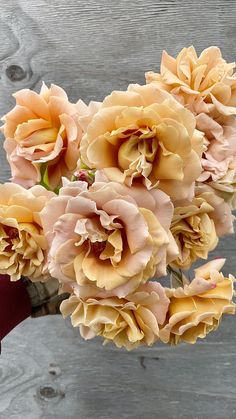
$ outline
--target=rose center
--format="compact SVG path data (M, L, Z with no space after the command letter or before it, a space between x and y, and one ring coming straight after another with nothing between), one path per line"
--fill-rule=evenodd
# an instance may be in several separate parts
M119 148L118 155L118 163L121 169L126 170L136 161L137 165L142 155L148 163L153 163L155 159L157 153L158 147L158 139L155 132L154 132L148 127L140 127L140 128L131 132L128 130L123 133L123 137L125 134L125 141L123 141Z
M18 230L16 228L8 226L4 226L4 230L8 237L8 240L12 240L18 238L19 234L18 235Z
M101 254L105 249L106 245L106 241L102 241L100 242L99 241L92 243L92 242L90 243L91 249L91 250L96 257L99 257Z
M4 225L4 231L7 236L4 240L5 240L6 244L7 243L9 244L5 247L5 251L8 252L12 250L12 241L19 238L19 234L17 229L16 228Z

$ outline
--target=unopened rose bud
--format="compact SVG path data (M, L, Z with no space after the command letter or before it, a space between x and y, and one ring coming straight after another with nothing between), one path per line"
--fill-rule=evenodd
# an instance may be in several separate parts
M75 180L87 182L89 186L93 184L95 175L93 171L91 170L83 169L81 169L75 172L73 177L72 180Z

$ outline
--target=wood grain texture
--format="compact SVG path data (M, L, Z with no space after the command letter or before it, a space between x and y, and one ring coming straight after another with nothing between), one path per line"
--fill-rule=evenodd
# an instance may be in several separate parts
M70 419L144 419L236 419L236 322L234 317L225 319L220 329L205 340L194 346L182 345L175 349L157 345L150 349L143 349L129 353L117 350L111 346L102 347L99 339L85 344L79 337L79 333L57 316L43 319L28 320L5 339L0 360L0 419ZM94 0L18 0L0 0L0 114L7 112L14 102L10 95L18 89L28 87L38 90L43 79L47 83L55 82L65 87L72 101L81 97L86 101L93 99L100 100L113 89L125 89L130 82L144 83L144 71L158 68L162 50L166 49L174 55L184 46L193 44L199 52L208 45L217 45L222 48L225 58L231 61L236 59L236 0L197 0L128 0L109 0L98 2ZM236 273L235 235L221 241L213 256L224 255L227 259L226 271ZM1 165L0 180L5 181L9 176L9 170L1 147L0 158Z

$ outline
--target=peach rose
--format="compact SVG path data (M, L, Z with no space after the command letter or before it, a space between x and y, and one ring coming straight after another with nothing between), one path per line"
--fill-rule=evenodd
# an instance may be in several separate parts
M219 116L219 113L214 111L209 114L199 114L196 118L198 128L205 133L206 141L206 149L203 154L202 159L202 165L203 169L202 174L198 177L198 182L209 185L214 189L216 194L220 196L230 205L232 209L236 209L236 140L236 122L234 116Z
M166 92L162 91L154 84L144 86L130 85L127 91L116 91L106 98L98 112L90 120L90 124L86 119L86 132L82 138L80 148L82 162L90 168L103 169L109 180L127 184L129 186L142 183L149 189L157 187L173 198L192 198L194 182L201 173L201 164L200 159L203 148L203 135L195 129L195 117ZM83 117L79 121L83 126Z
M233 286L234 279L230 274L229 278L225 278L223 274L219 272L225 261L224 259L218 259L210 262L195 270L195 277L189 285L175 289L165 289L166 295L170 299L170 303L166 322L164 326L160 331L159 335L161 340L166 343L176 344L182 341L192 344L196 342L197 338L204 338L210 332L217 328L223 314L235 314L235 305L232 300L234 291Z
M78 117L90 112L81 100L76 105L70 103L64 90L58 86L53 85L49 88L43 83L40 93L24 89L14 94L16 101L16 106L7 114L2 119L5 123L2 128L5 138L4 146L11 169L13 182L18 183L25 187L30 187L38 183L44 184L53 190L61 184L61 176L71 177L76 167L79 154L79 145L82 134L82 129L78 122Z
M231 209L228 203L224 199L217 195L216 195L215 191L212 187L207 184L202 183L198 183L195 187L195 196L203 198L213 209L213 211L209 213L209 216L214 222L216 233L218 237L234 233L234 227L233 223L235 219L234 215L231 213Z
M213 250L216 246L218 242L218 238L216 233L214 221L210 217L210 213L214 211L214 208L201 196L193 199L192 203L187 204L185 203L180 203L180 205L175 208L171 227L171 231L179 249L179 255L171 264L171 266L183 269L188 269L198 258L207 259L209 251Z
M171 93L180 103L193 112L196 116L196 128L205 133L205 149L202 160L202 166L203 170L201 175L199 181L210 184L215 189L217 194L223 197L226 201L230 203L233 209L236 207L236 144L235 140L236 130L236 124L234 115L236 114L236 74L232 73L236 63L227 63L222 57L220 49L216 47L211 47L204 50L198 58L195 50L192 46L182 50L178 55L176 59L170 56L164 51L162 58L160 75L149 71L146 75L147 83L154 82L159 87Z
M147 72L146 77L147 83L154 82L163 89L170 92L184 105L196 114L202 113L208 113L212 103L221 114L235 114L236 98L236 75L232 72L235 67L235 63L227 63L222 57L220 49L214 46L203 50L198 58L194 46L182 49L176 58L171 56L165 51L163 51L160 74L152 72Z
M148 192L144 187L130 188L114 182L96 182L88 189L86 182L70 182L65 180L64 187L60 189L59 195L51 200L41 213L45 233L49 243L49 270L52 276L58 278L61 283L76 282L81 285L91 284L100 289L104 289L119 297L123 297L154 276L165 275L169 256L176 257L176 245L171 241L169 228L173 213L173 208L169 198L166 194L158 190Z
M75 327L79 326L82 337L86 339L90 339L96 336L101 336L105 339L104 343L113 342L118 347L124 347L129 350L144 344L149 346L159 339L159 327L164 324L169 304L169 300L166 296L164 290L160 284L156 282L150 282L140 286L134 293L124 298L112 297L97 298L87 297L82 298L76 295L69 296L69 299L63 301L60 307L63 317L71 316L72 325Z
M47 241L44 235L40 218L39 213L44 207L47 202L54 196L54 193L48 191L40 186L35 186L28 190L18 185L10 183L0 185L0 274L6 274L10 276L11 280L15 281L21 278L21 276L25 276L29 278L33 281L46 279L43 277L48 273L46 259Z

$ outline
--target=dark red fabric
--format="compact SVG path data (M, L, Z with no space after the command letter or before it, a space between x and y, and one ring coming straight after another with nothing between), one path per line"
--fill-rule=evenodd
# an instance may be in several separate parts
M25 284L21 281L11 282L8 275L0 275L0 341L16 326L25 319L31 314L31 305L29 296L26 289Z

